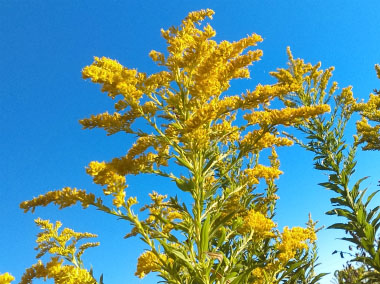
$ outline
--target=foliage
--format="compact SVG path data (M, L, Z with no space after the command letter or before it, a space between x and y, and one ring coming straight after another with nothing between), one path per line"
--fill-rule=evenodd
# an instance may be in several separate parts
M330 200L336 208L327 213L345 217L346 223L335 224L331 227L346 230L352 238L344 238L356 244L363 254L353 259L371 267L371 275L366 271L366 277L378 277L380 262L376 237L380 216L377 211L380 207L368 209L373 193L363 202L365 191L360 192L361 178L350 190L349 182L355 166L354 158L358 143L366 142L370 145L377 145L363 133L352 147L347 148L343 132L353 110L361 111L362 116L377 122L376 117L369 115L369 111L378 108L378 100L373 99L367 104L357 105L349 88L343 89L340 95L334 96L337 86L336 82L327 90L332 69L320 70L320 64L313 66L293 57L289 51L289 68L270 73L277 81L271 85L258 85L251 91L232 96L227 94L231 79L250 78L249 66L260 58L263 51L253 48L263 39L255 33L235 42L214 42L215 30L208 24L202 24L206 18L212 18L213 11L208 9L189 13L179 26L160 31L167 44L167 53L152 51L149 56L164 70L150 75L123 66L115 60L95 57L93 64L82 69L83 78L102 85L102 91L115 100L115 112L93 115L80 121L85 129L102 128L110 135L123 131L137 139L125 156L102 162L92 161L86 170L95 183L103 187L103 196L72 188L53 191L24 202L19 206L27 212L52 203L62 209L79 203L85 208L91 206L128 222L133 229L125 237L139 236L147 248L138 259L136 275L141 278L154 271L167 283L230 283L317 283L325 274L314 274L317 256L315 223L310 218L305 228L299 227L279 229L274 221L277 196L276 180L281 174L276 147L293 145L292 139L279 133L284 127L295 126L308 135L309 143L301 145L316 154L316 169L330 171L329 181L321 185L336 192L339 196ZM34 278L52 278L57 283L103 283L102 276L98 282L90 271L86 270L81 260L82 251L98 243L88 243L76 248L79 239L95 236L88 233L76 233L69 228L58 232L60 224L38 219L36 223L44 230L37 239L40 257L46 253L53 255L46 265L40 261L25 272L21 283L31 283ZM150 194L151 203L138 208L148 217L142 219L134 211L138 204L137 197L126 197L126 176L148 174L164 177L175 184L178 190L176 195L168 197L155 192ZM0 283L10 283L13 279L8 273L0 276ZM322 115L330 110L331 97L336 102L329 119ZM282 109L269 108L274 101L285 102ZM181 202L184 196L190 197L191 202Z
M364 277L366 269L364 266L355 267L350 264L346 264L343 269L335 271L334 274L334 283L339 284L352 284L371 283L375 283L373 282L363 281L362 278Z

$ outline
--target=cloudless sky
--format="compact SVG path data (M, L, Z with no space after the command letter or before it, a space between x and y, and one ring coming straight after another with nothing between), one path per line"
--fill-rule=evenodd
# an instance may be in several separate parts
M87 250L84 256L87 267L93 266L96 275L104 274L105 283L156 283L159 279L152 275L140 280L134 276L137 258L145 247L138 238L124 240L123 236L131 229L128 224L90 208L84 211L78 206L60 211L54 206L38 208L35 213L24 214L19 208L19 203L49 191L68 186L86 189L92 192L102 191L85 173L85 167L92 159L101 161L124 155L133 142L134 138L120 133L108 138L102 130L81 130L78 119L106 111L113 112L113 102L92 83L81 79L81 69L93 62L93 56L104 56L116 59L125 66L149 73L159 71L148 56L150 49L165 51L165 42L160 36L160 29L176 25L191 11L210 8L216 12L211 24L217 31L216 40L234 41L254 32L261 35L265 41L258 46L265 52L263 58L251 68L252 79L233 83L230 95L254 88L257 83L274 83L268 72L287 65L286 47L290 46L294 55L314 64L321 60L323 67L335 66L334 78L341 87L352 85L355 96L367 100L369 93L380 85L374 70L374 63L380 63L380 22L378 18L380 1L313 0L283 1L266 0L224 1L199 0L195 1L79 0L32 1L24 0L0 0L0 76L1 80L0 103L0 273L11 272L18 282L24 270L35 263L35 235L39 232L33 221L37 217L62 221L64 225L80 232L87 231L99 234L100 247ZM327 180L326 176L312 168L312 155L295 146L280 150L281 169L286 173L278 180L280 198L275 220L280 226L303 226L310 212L319 225L328 226L337 220L324 214L330 207L329 199L333 195L316 184ZM334 249L347 250L347 244L337 239L343 235L337 231L324 229L319 234L320 271L333 272L345 262L337 255L330 255ZM147 196L152 190L175 195L174 187L162 179L144 176L127 178L129 185L127 194L137 196L142 205L148 201ZM371 176L366 185L375 190L380 174L379 152L361 152L358 157L357 177ZM331 275L325 278L321 283L330 283Z

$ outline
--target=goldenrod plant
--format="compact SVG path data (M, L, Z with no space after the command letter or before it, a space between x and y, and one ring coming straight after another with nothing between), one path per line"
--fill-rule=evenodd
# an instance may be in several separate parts
M352 259L367 270L361 274L361 283L380 283L380 252L378 231L380 224L380 206L371 206L371 201L378 191L373 191L366 195L368 188L362 189L362 183L367 177L355 180L353 176L356 164L355 158L359 144L366 143L362 150L374 150L379 149L379 125L369 126L367 119L374 121L379 121L379 111L380 105L379 94L371 94L368 103L359 103L354 99L351 87L343 88L339 94L335 94L337 89L337 82L332 82L331 87L327 89L328 82L332 75L333 68L330 68L319 74L321 80L310 79L304 81L304 86L296 92L286 95L284 99L286 104L299 107L329 104L333 106L331 113L317 116L295 126L305 134L307 143L296 140L301 146L314 153L315 169L328 172L328 180L319 185L335 192L337 196L330 199L333 209L327 212L328 215L335 215L341 217L341 223L335 223L328 228L343 230L348 236L342 239L354 244L357 249L357 253ZM352 116L356 112L360 112L362 120L357 123L357 135L354 135L352 143L347 142L346 126ZM297 76L300 66L305 65L301 59L294 59L289 49L288 51L290 61L288 71L293 76ZM379 66L375 65L378 77L379 75Z
M101 85L101 90L115 101L115 111L93 115L80 121L84 129L103 128L109 135L122 132L134 137L135 143L124 156L107 161L92 161L86 171L103 190L101 195L74 188L52 191L22 203L20 207L26 212L53 203L61 209L80 203L84 208L91 206L128 222L132 229L125 237L139 236L146 245L146 249L137 260L136 276L142 278L153 271L166 283L188 284L287 283L317 283L324 274L317 275L314 271L316 263L316 223L309 218L306 227L279 228L274 220L277 196L276 180L282 174L276 148L293 144L292 140L280 133L280 129L307 121L330 111L330 105L323 103L296 106L286 105L278 109L271 108L271 103L283 99L288 94L297 92L312 80L324 89L327 71L320 71L318 66L298 64L293 72L283 69L271 73L277 82L270 85L259 85L241 94L231 95L227 92L232 79L250 78L249 66L260 59L262 51L254 47L263 40L259 35L253 34L234 42L214 42L215 30L208 24L203 24L207 17L211 19L214 12L209 9L189 13L179 26L160 31L167 44L167 52L150 51L150 56L163 70L150 75L122 66L118 61L104 57L96 57L93 63L82 70L83 78ZM54 226L49 221L37 219L36 223L45 231L37 239L40 255L47 253L52 255L51 261L46 264L39 262L26 271L21 283L31 283L34 278L52 278L57 283L99 283L84 266L80 257L84 249L98 244L91 243L75 248L79 239L94 235L76 233L67 228L58 234L59 222ZM126 176L143 174L160 176L175 184L178 190L173 197L154 192L150 193L151 203L138 207L137 197L127 195ZM0 280L8 284L13 278L5 273ZM147 213L147 218L142 218L136 214L138 209ZM191 202L181 201L186 196Z

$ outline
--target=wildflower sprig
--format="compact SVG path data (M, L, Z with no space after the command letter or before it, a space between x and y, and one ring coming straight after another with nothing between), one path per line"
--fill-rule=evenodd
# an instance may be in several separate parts
M340 94L335 94L337 83L332 83L328 92L326 90L332 69L330 68L307 81L303 88L291 95L285 97L288 104L300 106L311 106L329 102L334 106L330 115L320 115L298 125L298 129L306 134L307 144L295 139L300 145L315 154L314 160L316 169L328 172L328 181L319 184L324 187L335 192L337 196L330 199L331 203L335 208L327 212L328 215L336 215L342 217L342 222L333 224L329 228L344 230L348 236L341 239L354 243L359 253L351 260L361 263L368 269L364 275L362 280L374 281L378 282L380 278L380 249L378 245L378 230L380 226L380 217L379 206L371 208L370 203L377 191L366 196L367 189L361 189L361 184L367 177L362 178L353 183L353 176L356 164L355 158L358 145L366 142L365 150L376 150L377 125L371 130L371 135L363 129L367 117L375 120L378 106L376 95L371 95L368 103L359 103L354 99L351 87L343 88ZM351 145L346 142L346 125L355 111L360 111L363 117L361 121L357 123L358 136L354 136L354 141ZM302 61L294 60L289 50L290 65L288 71L295 75ZM317 77L320 83L316 85Z
M62 225L61 222L57 221L54 226L49 220L43 220L39 218L34 221L43 231L38 234L36 241L38 245L35 249L39 251L36 257L40 258L48 252L51 256L50 261L45 266L40 259L38 263L27 269L21 279L20 284L32 283L33 279L40 278L49 278L54 279L55 283L78 283L99 284L92 275L92 271L85 270L81 257L85 250L91 247L95 247L100 244L97 242L90 242L82 244L77 248L77 242L83 239L96 237L96 235L89 233L81 233L75 232L71 229L65 228L59 232L58 231ZM65 265L64 260L68 261L70 264ZM102 276L99 283L102 284Z

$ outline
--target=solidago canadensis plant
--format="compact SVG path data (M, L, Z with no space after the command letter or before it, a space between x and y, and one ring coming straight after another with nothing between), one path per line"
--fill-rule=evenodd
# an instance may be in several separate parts
M328 172L328 181L319 184L324 187L335 192L337 196L330 199L333 209L327 212L328 215L336 215L341 217L341 223L335 223L328 228L344 230L348 237L341 238L356 246L357 251L352 261L361 265L356 269L349 265L347 269L338 272L337 276L341 278L349 272L355 271L360 273L359 282L343 282L347 283L380 283L380 249L379 244L380 206L370 206L371 201L378 191L373 192L366 196L367 189L362 189L361 184L367 177L354 180L353 176L356 164L355 158L358 146L364 143L363 150L380 150L380 125L371 126L367 121L380 122L380 93L371 94L368 103L359 103L354 99L351 87L343 88L340 94L336 95L337 83L333 82L330 89L326 90L327 83L331 76L333 67L320 74L323 80L306 80L303 88L285 96L284 100L286 104L296 107L301 107L328 104L333 106L331 113L317 116L301 124L295 126L306 134L307 144L295 139L301 146L314 153L315 169ZM351 117L355 112L359 112L362 118L357 124L357 132L351 145L346 140L346 126ZM295 60L289 51L289 71L292 76L296 76L300 67L304 65L303 61L299 59ZM376 65L377 76L380 80L380 67Z
M83 77L101 85L104 92L115 101L115 112L95 115L79 121L85 129L102 128L110 135L123 131L137 139L125 156L102 162L92 161L85 170L103 190L101 195L74 188L66 188L41 195L20 205L25 212L53 203L61 209L80 203L85 208L91 206L128 222L132 229L125 237L139 236L146 245L137 262L136 276L142 278L153 271L166 283L217 283L221 284L254 283L316 283L323 275L314 274L316 255L316 223L309 219L306 227L278 228L273 220L277 200L275 180L282 174L275 148L294 144L292 140L278 132L283 126L298 125L331 110L325 102L300 105L286 105L279 109L272 109L270 102L284 100L287 95L301 92L305 85L314 82L323 90L329 70L320 71L318 66L298 62L292 70L279 69L271 74L277 81L271 85L258 85L245 93L233 95L228 94L231 79L250 78L249 66L262 57L262 51L254 48L262 39L259 35L253 34L235 42L222 41L218 43L212 39L216 33L209 24L202 24L215 13L209 9L190 13L179 26L160 31L167 44L167 52L151 51L150 58L163 68L160 72L149 75L123 66L114 59L96 57L93 63L82 70ZM88 233L77 233L67 228L59 232L61 223L52 224L47 220L36 219L36 223L44 231L38 235L38 258L47 253L53 256L45 265L40 261L25 271L20 283L31 283L34 278L51 278L57 283L102 283L102 279L96 280L91 271L87 270L81 260L82 251L99 244L89 243L76 247L79 240L95 236ZM155 192L150 193L151 203L138 208L137 197L127 195L126 175L150 174L163 177L177 185L177 195L167 197ZM14 278L4 273L0 278L0 283L10 283ZM146 212L147 218L141 218L135 213L138 209ZM179 198L188 195L192 201L184 204ZM170 169L174 167L179 174L174 174ZM147 125L141 131L143 121Z

